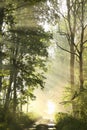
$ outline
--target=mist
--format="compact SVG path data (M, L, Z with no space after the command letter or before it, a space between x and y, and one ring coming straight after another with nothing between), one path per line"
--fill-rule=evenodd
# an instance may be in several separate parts
M36 89L34 93L36 96L36 100L31 102L31 109L32 111L37 113L43 117L47 114L47 103L48 101L52 101L55 105L55 113L60 112L68 112L70 111L69 107L67 107L61 104L61 102L65 99L63 98L67 95L64 94L65 88L69 82L69 54L58 48L57 48L53 43L52 48L52 50L50 46L49 56L48 71L47 70L45 77L46 75L45 85L43 90L39 89L41 88Z

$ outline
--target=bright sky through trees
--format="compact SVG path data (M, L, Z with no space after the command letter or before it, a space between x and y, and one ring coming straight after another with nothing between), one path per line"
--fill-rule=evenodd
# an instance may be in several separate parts
M66 111L65 108L58 103L61 102L61 97L63 90L63 86L64 86L66 81L65 81L67 77L65 77L64 78L64 73L65 75L66 76L67 67L67 65L65 62L63 65L63 69L64 69L62 73L62 67L61 69L62 64L62 60L57 58L56 60L56 51L58 51L57 47L54 41L52 41L53 43L48 49L49 56L50 62L50 67L48 69L47 75L46 79L47 78L45 82L46 82L45 86L43 87L45 87L43 91L41 90L35 90L36 100L32 102L29 108L29 110L31 106L31 110L35 112L41 114L39 115L43 116L47 114L50 115L54 113L56 111L55 107L56 105L57 111ZM43 26L46 32L49 31L54 33L53 36L56 42L58 39L57 33L55 36L55 32L56 33L58 28L58 24L52 25L46 21L40 23L39 24ZM60 11L65 13L66 11L66 1L61 2L60 0L61 11L60 9ZM48 0L47 3L48 6L50 6L50 1ZM54 102L49 101L48 102L49 98ZM66 53L65 51L65 53L63 52L65 55ZM61 51L60 48L59 51ZM60 92L60 93L57 92L61 91ZM63 83L62 81L63 79ZM48 92L47 90L48 88Z
M51 101L49 99L47 106L48 104L48 114L54 114L55 110L55 104Z

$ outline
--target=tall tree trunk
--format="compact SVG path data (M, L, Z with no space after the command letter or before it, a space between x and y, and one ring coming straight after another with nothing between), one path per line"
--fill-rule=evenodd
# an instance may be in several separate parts
M85 12L84 14L85 10L84 12L85 2L85 0L81 0L81 19L80 17L81 21L80 19L81 24L80 22L81 26L81 32L80 41L80 45L79 58L79 77L80 85L79 88L81 93L84 89L84 81L83 68L83 56L84 46L83 48L84 44L84 28L85 30L84 25L85 27L84 22L84 18ZM83 115L82 116L83 112L83 108L81 107L80 106L79 112L79 116L82 117ZM84 103L84 101L82 96L80 100L82 100Z
M74 64L75 58L74 54L71 53L70 56L70 80L71 88L71 92L73 95L75 90L73 89L75 89L74 86ZM75 105L73 101L72 106L73 115L75 115L75 108L76 110ZM70 51L73 52L74 52L74 47L72 43L70 46Z
M2 29L4 17L4 8L0 8L0 35L2 38ZM3 61L2 57L3 59L2 50L2 43L1 42L3 41L0 41L0 70L3 70L2 69L2 59ZM0 74L0 92L2 89L2 76ZM0 72L1 72L2 71L0 71Z
M81 5L81 34L80 47L79 60L79 71L80 77L79 75L80 81L80 91L82 91L84 87L83 85L84 83L83 70L83 48L84 34L84 3L85 5L84 0L82 0Z
M67 4L68 14L68 24L69 28L70 42L69 40L70 48L70 53L71 51L70 56L70 78L71 90L71 94L74 94L75 90L74 76L74 68L75 58L74 51L75 53L74 46L74 41L75 33L74 35L75 31L74 33L76 25L76 20L74 16L76 15L74 13L73 16L74 19L73 24L72 23L72 19L71 15L72 13L71 8L70 4L71 6L71 1L69 0L67 0ZM72 106L73 115L75 115L76 107L75 103L73 101Z
M29 109L28 111L29 107L29 96L27 96L27 107L26 111L28 114Z
M84 88L84 84L83 86L84 82L83 71L83 57L82 52L80 52L79 61L80 61L79 64L79 72L80 76L79 74L80 82L80 93Z
M14 87L13 90L14 90L14 97L13 97L13 111L15 113L16 112L16 107L17 107L17 92L16 93L17 83L16 83L16 79L17 79L17 70L14 64ZM14 63L15 64L15 63Z
M11 88L13 80L13 73L12 64L12 60L10 60L10 74L9 81L9 85L7 89L6 96L5 103L4 107L5 111L8 111L10 99L11 92Z

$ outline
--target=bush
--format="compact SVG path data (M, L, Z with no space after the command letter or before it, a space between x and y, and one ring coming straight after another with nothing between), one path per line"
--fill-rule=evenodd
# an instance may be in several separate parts
M0 122L4 122L4 120L5 114L3 113L5 113L3 108L4 107L0 106ZM1 104L0 103L0 105L1 105Z
M7 126L6 123L0 123L0 130L6 130Z
M13 113L9 111L6 115L6 121L8 130L22 130L20 125L18 121L18 115L17 114L13 114ZM6 130L7 130L7 129L6 128Z
M21 123L21 127L23 125L24 128L29 128L34 122L34 120L30 119L30 118L27 114L23 113L21 113L21 116L20 114L18 121L20 125Z
M86 124L82 121L73 117L68 115L66 116L63 115L63 118L61 115L61 119L60 117L58 121L57 119L56 128L58 130L87 130L87 128Z
M6 115L5 114L5 118L2 123L0 120L0 130L8 130L6 129L11 130L24 130L24 128L28 128L32 125L34 121L31 119L30 118L27 114L21 113L12 114L14 113L10 111L7 112L9 113L5 113ZM2 117L1 118L2 120Z

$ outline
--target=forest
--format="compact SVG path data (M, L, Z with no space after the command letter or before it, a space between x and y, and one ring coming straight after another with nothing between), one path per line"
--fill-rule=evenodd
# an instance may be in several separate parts
M34 90L40 88L42 92L45 86L46 80L46 74L49 69L49 62L53 55L55 50L56 60L51 61L56 63L53 69L57 68L56 62L59 62L59 58L61 61L61 67L62 71L66 71L65 76L69 80L63 85L66 90L66 95L61 103L62 105L66 106L71 106L70 113L56 112L55 117L56 130L87 130L87 0L0 0L0 130L24 130L25 128L29 129L39 118L38 116L33 113L23 113L23 105L31 103L29 102L34 100L38 97L34 94ZM66 63L67 69L62 66ZM64 78L60 80L64 83ZM52 53L52 48L55 48L53 52ZM56 94L58 95L59 93L57 90ZM59 72L61 76L61 71ZM50 66L52 65L50 62ZM49 90L51 89L49 86Z

